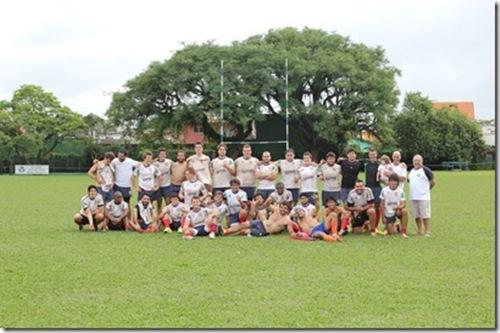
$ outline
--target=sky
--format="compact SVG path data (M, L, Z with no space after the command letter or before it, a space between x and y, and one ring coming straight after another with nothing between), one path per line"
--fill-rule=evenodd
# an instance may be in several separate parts
M82 114L94 113L103 116L111 102L111 93L121 89L125 82L145 70L152 61L162 61L182 47L182 42L190 43L211 40L225 44L273 29L290 26L316 28L349 36L351 40L373 46L382 46L390 63L403 71L397 81L402 99L406 91L420 91L431 99L438 101L473 100L477 119L491 119L495 117L494 101L495 51L494 0L422 0L418 1L374 0L330 1L325 0L291 1L258 0L246 1L207 0L159 1L148 0L136 1L89 0L59 1L52 0L36 1L0 1L0 99L10 99L14 91L22 84L36 84L55 94L63 104Z

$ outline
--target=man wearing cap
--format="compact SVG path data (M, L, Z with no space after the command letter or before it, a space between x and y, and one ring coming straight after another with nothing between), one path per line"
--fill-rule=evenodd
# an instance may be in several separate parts
M129 207L127 203L123 200L123 196L121 192L115 191L113 195L113 199L106 204L104 213L105 217L106 227L109 230L128 230L129 226L129 217L128 219L129 211Z

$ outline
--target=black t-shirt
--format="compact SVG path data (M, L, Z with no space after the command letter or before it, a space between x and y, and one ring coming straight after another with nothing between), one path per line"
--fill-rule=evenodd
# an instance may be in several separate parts
M341 187L344 188L350 188L350 189L354 188L356 180L360 171L363 171L363 165L360 161L356 160L352 162L346 159L337 162L341 167L342 178Z
M378 167L381 163L377 160L374 161L366 160L365 165L365 182L366 186L371 188L374 187L380 187L380 182L378 182L376 178L378 171Z

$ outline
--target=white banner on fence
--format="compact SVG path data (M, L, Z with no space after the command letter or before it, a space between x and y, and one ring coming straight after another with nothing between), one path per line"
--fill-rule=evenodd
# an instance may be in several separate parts
M24 175L45 175L49 174L49 165L15 165L15 174Z

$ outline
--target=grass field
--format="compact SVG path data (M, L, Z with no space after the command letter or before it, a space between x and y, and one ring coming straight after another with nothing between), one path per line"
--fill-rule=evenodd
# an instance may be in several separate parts
M432 194L433 231L431 238L415 236L414 221L410 225L410 238L392 237L346 236L343 244L291 241L286 234L263 238L239 237L183 241L179 234L156 234L79 232L71 220L89 179L85 175L0 176L0 315L0 327L18 328L23 327L145 327L152 328L175 327L189 328L204 327L272 328L285 327L379 328L398 327L495 327L495 199L493 170L472 172L437 172L437 185Z

